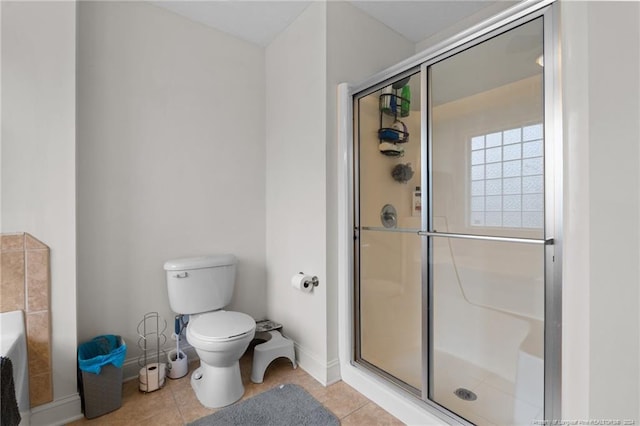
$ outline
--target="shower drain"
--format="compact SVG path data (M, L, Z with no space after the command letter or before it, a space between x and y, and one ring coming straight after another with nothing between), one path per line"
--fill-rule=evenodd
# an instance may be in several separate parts
M463 388L459 388L454 391L454 394L460 398L461 399L467 401L473 401L477 399L477 395L473 392L470 390Z

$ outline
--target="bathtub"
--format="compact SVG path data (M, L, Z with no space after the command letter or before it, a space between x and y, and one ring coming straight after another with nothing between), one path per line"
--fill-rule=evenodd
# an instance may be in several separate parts
M12 312L0 313L0 355L10 358L12 362L16 396L17 401L21 417L21 421L20 425L29 425L30 415L30 411L27 350L24 316L23 311L14 311Z

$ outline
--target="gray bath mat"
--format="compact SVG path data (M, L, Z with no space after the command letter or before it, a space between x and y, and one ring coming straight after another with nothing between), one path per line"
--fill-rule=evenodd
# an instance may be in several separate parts
M189 426L206 426L213 425L217 426L230 425L280 426L303 425L331 426L340 424L338 418L324 407L300 386L292 384L284 384L248 399L222 409L213 414L199 419L189 424Z

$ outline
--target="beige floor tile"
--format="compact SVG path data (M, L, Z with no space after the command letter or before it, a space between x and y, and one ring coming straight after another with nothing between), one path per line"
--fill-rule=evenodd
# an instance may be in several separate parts
M395 426L404 425L399 420L392 416L376 404L370 402L347 416L341 419L341 426L348 426L365 425L369 426L384 425Z
M174 388L170 389L173 395L176 404L179 408L184 405L189 404L192 402L198 402L194 392L190 386L186 387Z
M182 426L184 423L179 411L175 409L167 409L161 411L157 413L151 417L139 423L139 426Z
M294 375L291 376L288 381L290 383L296 384L302 387L310 394L319 400L325 397L327 392L328 392L327 387L325 387L312 377L306 373L302 370L304 374Z
M323 395L317 398L323 405L331 411L339 418L343 418L361 408L370 402L367 398L345 383L341 381L326 387Z
M155 415L159 412L170 409L176 412L178 408L175 402L172 392L166 387L150 393L143 393L138 390L138 383L134 381L127 383L132 392L123 391L123 403L122 407L111 415L114 421L135 422L129 424L139 424L147 420Z
M179 413L182 419L185 424L196 420L202 417L215 413L218 410L208 408L203 406L197 399L194 394L192 399L191 398L182 403L178 407Z
M99 426L108 424L104 421L108 415L106 415L93 419L89 420L84 417L75 421L68 423L67 422L67 426L73 426L84 425L89 424L93 426Z

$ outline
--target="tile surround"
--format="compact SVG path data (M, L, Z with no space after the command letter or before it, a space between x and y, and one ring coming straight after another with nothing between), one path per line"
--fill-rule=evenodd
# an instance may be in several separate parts
M19 250L20 251L24 250L24 234L2 234L0 246L2 251L15 251Z
M48 311L49 307L49 249L28 249L25 251L26 265L26 274L27 302L26 308L28 312Z
M0 311L6 312L24 309L25 305L25 272L24 251L7 251L3 250L0 254L1 258L0 262L1 266L0 272L1 276L0 285Z
M26 317L27 333L28 338L27 345L29 361L29 369L34 375L39 374L50 369L50 364L49 343L50 339L49 332L49 318L48 311L33 313L27 313Z
M32 407L53 401L51 357L50 290L50 250L45 244L27 233L0 234L0 312L20 310L25 312L26 322L29 371L30 403Z

